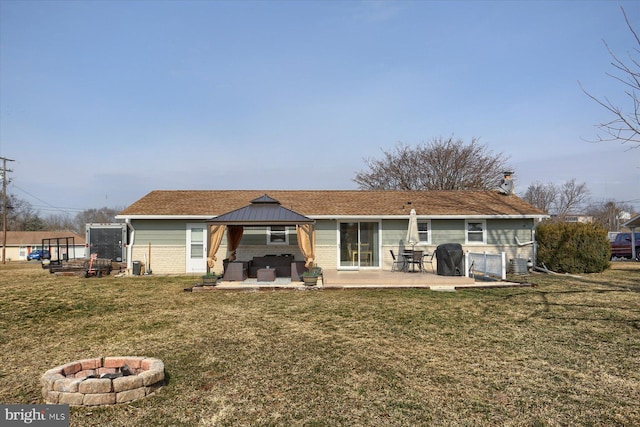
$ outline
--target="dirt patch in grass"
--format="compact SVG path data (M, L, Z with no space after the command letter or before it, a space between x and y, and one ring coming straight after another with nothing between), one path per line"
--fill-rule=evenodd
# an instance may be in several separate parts
M143 355L163 359L169 382L156 396L130 404L103 408L71 408L72 426L90 426L383 425L637 425L640 421L640 263L617 263L607 272L578 278L537 274L517 278L534 283L537 287L464 291L444 293L421 290L369 290L188 293L182 289L198 280L193 277L59 277L26 263L0 266L0 401L7 403L41 403L39 376L49 368L69 361L98 356Z

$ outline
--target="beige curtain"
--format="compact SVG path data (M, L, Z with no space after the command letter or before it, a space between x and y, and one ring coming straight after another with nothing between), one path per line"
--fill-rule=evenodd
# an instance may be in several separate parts
M240 243L243 233L243 226L231 225L233 226L228 226L227 239L228 247L228 251L231 253L229 257L229 261L236 261L236 251Z
M224 225L211 225L209 228L209 244L207 262L209 271L213 268L217 259L215 255L219 249L226 226Z
M315 226L312 224L303 224L301 225L297 225L296 228L298 240L298 245L300 250L305 258L305 266L309 268L313 267L315 256L314 249L315 251Z

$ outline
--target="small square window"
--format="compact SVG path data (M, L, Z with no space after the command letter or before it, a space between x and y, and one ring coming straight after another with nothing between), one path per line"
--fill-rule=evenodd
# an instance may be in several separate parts
M486 244L486 222L474 220L475 221L468 220L466 223L466 244Z
M418 223L419 241L424 244L430 244L430 221L420 221L419 219Z
M288 229L284 226L273 226L268 228L267 234L268 236L267 243L274 245L288 245Z

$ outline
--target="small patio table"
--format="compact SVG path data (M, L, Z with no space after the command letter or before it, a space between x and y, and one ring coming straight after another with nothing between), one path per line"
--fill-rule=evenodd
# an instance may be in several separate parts
M422 260L423 255L423 251L404 250L403 255L405 262L405 272L409 272L409 265L411 265L411 273L416 272L415 267L417 264L419 271L423 271Z

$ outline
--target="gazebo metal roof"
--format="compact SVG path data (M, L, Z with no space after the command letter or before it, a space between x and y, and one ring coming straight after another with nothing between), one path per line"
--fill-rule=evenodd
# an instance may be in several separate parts
M207 221L208 222L214 224L252 226L271 225L286 225L313 224L315 221L305 216L283 207L278 200L272 198L266 194L255 199L251 200L249 205L218 216Z

